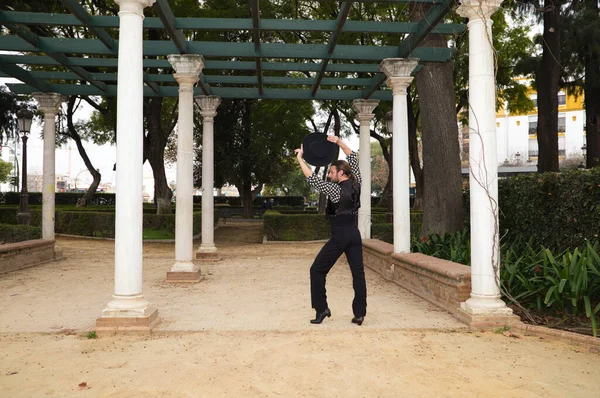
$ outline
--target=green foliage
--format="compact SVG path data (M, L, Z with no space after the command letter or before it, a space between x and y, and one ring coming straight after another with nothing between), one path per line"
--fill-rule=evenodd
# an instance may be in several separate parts
M24 241L37 239L41 239L41 229L40 227L25 225L11 225L2 223L2 220L0 220L0 244L14 243ZM15 217L16 220L16 214Z
M4 183L9 181L10 179L10 174L12 170L13 166L11 162L5 162L4 160L0 159L0 183Z
M277 211L266 211L263 217L264 223L264 230L268 240L289 241L302 241L328 239L330 235L330 227L329 222L324 216L315 214L282 214Z
M532 238L535 245L543 245L554 251L562 251L570 248L585 247L587 241L598 241L600 218L600 167L589 170L571 170L558 173L530 174L499 180L500 234L507 242L513 242L523 237Z
M566 250L554 254L548 248L537 245L531 239L527 242L521 241L502 244L501 251L500 280L503 288L502 293L509 304L517 302L523 307L535 310L540 313L558 314L565 317L585 315L590 321L594 334L597 334L597 322L600 309L600 245L597 240L593 245L588 241L582 249ZM417 252L470 266L470 238L468 229L454 234L432 235L418 239L413 238L411 250Z
M98 336L97 335L96 331L90 331L86 334L86 338L89 339L97 339Z
M497 64L496 73L496 85L499 98L497 105L500 110L507 101L509 112L514 113L524 113L534 109L534 103L529 98L526 86L515 79L520 74L515 69L521 60L528 57L533 51L534 45L529 36L530 26L526 24L523 16L512 15L513 23L509 24L506 17L510 10L503 8L492 15L492 36ZM468 92L468 64L469 60L468 53L468 34L458 36L455 42L456 50L454 56L455 90L458 102L458 109L464 111L461 115L461 122L467 123L466 109ZM455 15L456 21L462 23L462 18Z
M386 223L387 213L372 213L371 220L372 220L371 235L373 239L378 239L389 243L393 243L393 223ZM415 237L420 236L423 216L423 212L417 211L410 212L411 231L411 235Z
M293 171L297 169L292 154L308 131L306 123L313 113L312 103L305 101L262 100L258 101L237 100L223 100L215 120L215 187L229 183L236 186L242 196L244 189L282 181ZM202 172L201 151L198 150L195 167L195 185L200 186ZM202 136L202 121L197 119L195 131L196 146L201 148Z
M470 265L470 238L469 231L467 229L454 233L447 233L443 235L433 234L428 236L424 236L420 238L414 237L411 243L411 251L421 253L435 257L445 259L453 262Z
M55 202L57 206L62 205L76 205L78 199L84 196L84 193L62 192L57 192L55 195ZM115 206L115 193L96 193L89 203L90 207L97 206ZM0 192L0 205L18 205L20 200L20 192ZM29 200L29 205L42 205L42 192L28 192Z
M17 124L16 113L18 109L17 96L10 92L5 85L0 85L0 145L2 144L5 138L7 139L13 136L17 130Z
M598 324L598 314L600 310L600 246L597 240L593 245L589 241L583 249L567 250L555 255L548 249L544 247L536 249L529 244L524 251L517 251L511 247L504 250L501 271L501 281L505 289L510 293L513 301L517 301L523 306L545 312L562 315L564 317L571 315L584 315L590 320L594 335L597 336Z

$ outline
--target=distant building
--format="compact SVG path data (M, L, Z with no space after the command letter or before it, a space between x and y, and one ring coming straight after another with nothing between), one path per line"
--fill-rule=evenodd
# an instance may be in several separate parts
M497 153L499 164L509 164L536 165L539 152L537 138L538 129L537 100L537 93L530 88L530 97L536 105L535 109L527 114L510 114L501 109L496 115ZM583 95L575 96L568 95L563 91L558 92L558 134L559 160L573 159L578 161L583 159L583 147L586 142L586 134L584 102Z

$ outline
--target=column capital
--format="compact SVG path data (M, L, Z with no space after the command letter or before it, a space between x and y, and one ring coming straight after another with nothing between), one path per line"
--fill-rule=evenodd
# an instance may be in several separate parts
M144 18L143 9L146 7L152 6L156 0L114 0L119 6L119 13L133 13L138 15Z
M192 85L197 82L204 66L204 60L201 55L193 54L171 54L166 57L175 70L174 77L180 85Z
M201 110L201 115L204 117L214 117L216 114L216 110L218 106L219 106L221 102L221 98L217 96L198 96L194 98Z
M389 58L383 60L380 65L380 69L388 78L386 82L387 85L392 88L393 94L405 93L407 88L411 83L413 79L411 74L418 64L418 58Z
M374 116L373 111L378 104L379 100L354 99L352 103L353 108L356 110L357 114L356 116L359 121L363 121L370 122Z
M56 116L60 108L62 102L66 101L66 97L57 93L52 93L36 92L32 94L34 98L38 103L41 111L46 115L44 116L52 117Z
M489 20L492 14L501 6L502 0L462 0L460 5L457 10L457 13L461 16L469 19L469 21L486 19Z

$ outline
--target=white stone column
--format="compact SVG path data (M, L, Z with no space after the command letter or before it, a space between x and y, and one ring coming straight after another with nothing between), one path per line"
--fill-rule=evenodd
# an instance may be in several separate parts
M157 310L142 295L142 178L143 138L143 8L153 4L155 0L115 0L119 7L119 31L117 109L116 209L115 232L115 286L113 298L103 311L102 317L97 319L97 330L143 329L150 329L157 318Z
M44 114L43 135L44 133L43 174L42 207L42 239L55 240L55 148L56 116L59 112L61 103L66 99L58 93L44 93L41 92L32 94L38 103L40 109Z
M510 315L513 311L500 299L499 280L499 258L498 195L496 125L495 109L496 99L491 27L492 23L490 17L500 6L502 0L464 0L458 10L459 15L468 18L469 42L469 135L471 252L471 276L472 288L471 297L461 305L463 310L472 315Z
M216 110L222 99L215 96L200 96L195 99L200 108L203 119L202 169L202 230L201 245L196 253L196 259L203 260L219 260L220 256L218 255L217 248L214 243L214 197L213 193L214 185L214 118L217 114Z
M199 279L199 268L192 263L193 250L193 115L194 99L193 90L204 65L201 55L169 55L168 59L175 70L174 76L179 85L179 106L177 144L177 184L176 207L175 256L175 263L167 274L167 281L195 281Z
M410 181L408 133L407 90L413 79L410 75L418 64L418 59L410 58L393 58L391 59L384 59L380 65L380 69L388 76L387 85L392 87L393 99L393 138L392 142L393 160L393 211L394 253L410 252Z
M361 193L360 198L361 205L358 215L358 227L363 239L371 239L371 156L370 133L370 124L374 116L373 111L380 101L376 100L370 100L358 99L353 101L353 106L357 113L356 117L360 123L359 150L359 167L362 179Z

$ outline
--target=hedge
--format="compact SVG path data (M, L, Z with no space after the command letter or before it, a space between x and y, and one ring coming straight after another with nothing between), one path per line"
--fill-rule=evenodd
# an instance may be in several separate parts
M105 212L83 211L57 211L55 214L55 232L64 234L85 236L104 237L114 238L115 234L115 213ZM175 214L164 215L150 214L143 214L143 229L169 230L175 233ZM6 218L8 220L7 224L16 224L16 214L19 209L13 208L0 208L0 223L4 223ZM41 224L41 209L30 209L31 218L30 225L40 228ZM193 233L197 234L201 232L201 212L193 212ZM220 217L218 209L214 214L214 221L216 225Z
M57 192L55 195L55 201L56 205L75 205L78 199L84 196L85 192ZM115 205L115 193L96 193L90 202L87 203L90 205ZM17 205L20 203L20 192L0 192L0 204ZM42 205L42 192L28 192L28 203L31 205Z
M260 207L264 200L269 201L273 198L273 203L278 205L285 206L304 206L304 198L301 196L257 196L253 201L253 207ZM227 205L238 207L242 206L241 197L219 196L215 196L214 201L215 205ZM194 203L198 203L198 204L202 202L202 196L193 196Z
M328 239L330 235L330 228L329 221L323 215L313 214L282 214L277 211L271 210L266 212L263 217L264 225L264 232L268 240L287 241L302 241Z
M13 225L0 223L0 244L14 243L24 241L37 239L41 239L41 228L39 227L27 225Z
M296 214L292 211L281 212L272 210L265 212L263 217L265 234L268 240L291 241L318 240L330 238L330 228L329 221L325 216L307 212ZM389 242L393 242L393 229L392 224L375 223L376 220L385 219L385 214L372 215L373 222L371 233L373 238L380 239ZM420 233L422 220L422 212L411 212L411 234L416 235Z

